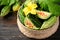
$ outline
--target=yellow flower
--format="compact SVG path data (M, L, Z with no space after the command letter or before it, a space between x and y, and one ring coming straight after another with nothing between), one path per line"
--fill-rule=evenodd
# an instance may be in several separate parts
M27 4L28 7L32 9L37 8L37 4L31 2Z
M26 5L28 6L23 9L25 15L28 15L29 13L33 14L37 14L36 13L37 4L31 2Z

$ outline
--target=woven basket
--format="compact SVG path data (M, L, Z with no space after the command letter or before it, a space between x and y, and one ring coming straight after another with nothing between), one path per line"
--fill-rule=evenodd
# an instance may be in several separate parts
M32 30L26 27L20 22L19 17L17 17L17 22L19 30L25 35L30 38L41 39L43 39L48 37L55 33L57 31L59 23L59 17L57 17L57 22L50 28L43 30Z

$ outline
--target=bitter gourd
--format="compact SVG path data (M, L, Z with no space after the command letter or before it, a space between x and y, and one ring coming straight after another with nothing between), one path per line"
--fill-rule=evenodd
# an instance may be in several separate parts
M50 27L54 25L54 24L57 20L57 17L56 16L52 16L52 17L43 23L40 29L45 29Z
M40 19L48 19L51 15L51 13L43 11L37 11L37 14Z
M19 16L19 18L22 24L24 24L24 21L25 17L23 11L23 5L22 5L18 12Z
M32 23L33 27L32 29L39 29L41 26L43 22L44 21L38 18L34 15L30 14L29 13L27 17L31 22L29 23Z
M12 8L13 10L14 11L18 11L20 7L20 3L15 3L15 6L14 4Z
M2 17L6 15L10 12L10 6L5 6L1 11L0 16L2 16Z

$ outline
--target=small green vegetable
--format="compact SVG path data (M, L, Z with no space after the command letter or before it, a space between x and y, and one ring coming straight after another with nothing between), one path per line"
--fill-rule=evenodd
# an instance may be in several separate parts
M10 12L12 11L12 7L13 9L13 11L18 11L18 10L20 7L21 1L19 0L0 0L0 16L4 17L5 16Z
M16 2L14 6L13 4L13 8L12 6L13 11L18 11L20 7L20 3L17 2L17 4Z
M23 6L20 6L22 7L18 10L20 11L18 12L21 23L24 24L24 21L25 17L23 11Z
M51 15L51 13L44 11L38 11L37 14L40 19L48 19Z
M45 29L51 27L53 25L55 25L53 24L57 21L57 17L56 16L52 16L52 17L44 22L43 23L40 29Z
M43 22L44 21L40 19L34 15L30 14L26 17L28 17L34 25L38 28L40 28Z
M4 16L8 14L10 11L10 6L5 6L1 11L0 16Z
M24 21L25 26L31 29L35 29L38 30L39 28L35 26L33 22L27 17L26 17Z

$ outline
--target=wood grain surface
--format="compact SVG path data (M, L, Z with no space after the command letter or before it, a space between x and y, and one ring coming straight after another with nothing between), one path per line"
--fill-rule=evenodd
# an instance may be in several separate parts
M4 18L0 18L0 40L36 40L38 39L34 39L28 38L22 34L19 30L17 26L17 21L16 23L17 19L16 21L16 15L12 15L8 17L7 16ZM50 37L46 39L42 39L45 40L53 40L51 39L55 40L59 40L60 38L60 26L58 30L54 35L53 35Z

